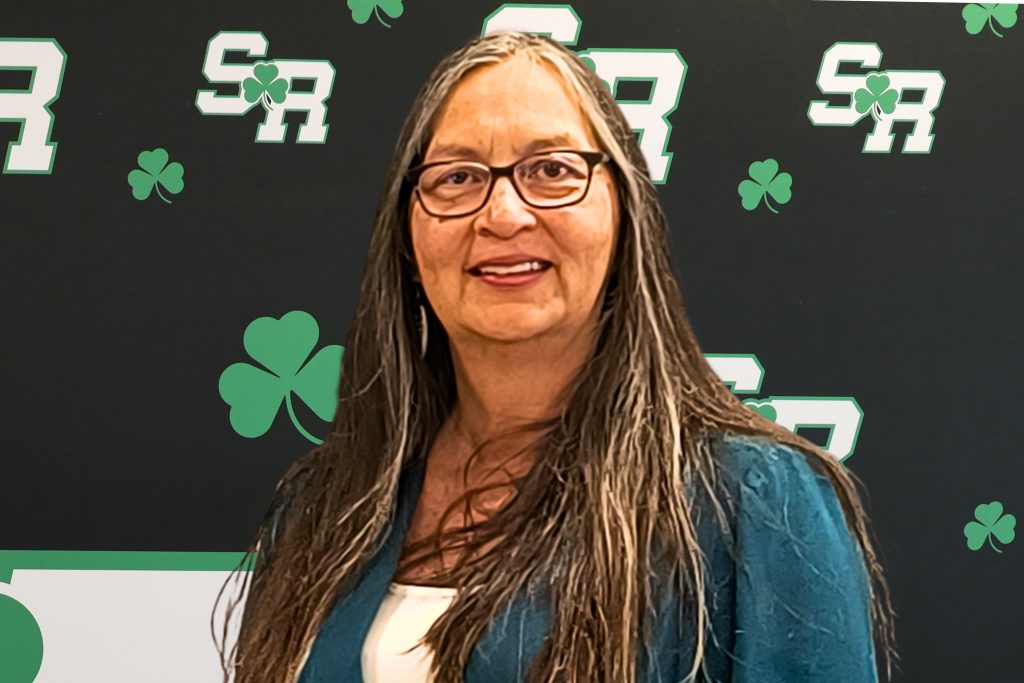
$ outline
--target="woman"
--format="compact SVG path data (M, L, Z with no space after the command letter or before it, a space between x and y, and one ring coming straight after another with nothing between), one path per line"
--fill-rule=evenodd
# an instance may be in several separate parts
M666 222L630 126L600 80L572 52L546 37L507 32L476 39L447 56L430 76L403 126L380 202L356 316L346 343L336 417L324 444L300 459L283 478L249 555L255 554L236 650L223 657L236 683L315 683L321 681L735 681L876 681L873 636L890 664L892 629L887 587L868 537L867 521L850 474L830 454L743 406L711 370L694 339L669 262Z

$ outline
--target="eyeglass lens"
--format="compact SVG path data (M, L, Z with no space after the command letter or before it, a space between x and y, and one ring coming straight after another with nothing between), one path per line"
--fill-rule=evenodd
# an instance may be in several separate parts
M574 202L586 191L591 171L587 161L579 155L571 152L557 152L534 155L519 162L513 170L513 181L520 193L527 202L540 207L552 207ZM421 197L431 212L437 214L456 214L474 211L484 204L491 182L490 172L486 165L468 161L454 161L425 169L420 177L418 186Z

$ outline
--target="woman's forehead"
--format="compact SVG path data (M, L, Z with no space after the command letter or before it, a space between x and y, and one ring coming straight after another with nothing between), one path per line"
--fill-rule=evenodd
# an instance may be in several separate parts
M518 139L510 136L508 140L509 146L515 153L524 156L542 150L556 148L582 148L581 145L588 147L589 143L575 136L567 135L563 133L549 136L539 135L522 139ZM430 154L439 158L465 158L474 159L481 156L482 147L469 145L459 142L452 143L444 142L439 142L430 146Z
M429 158L441 158L475 156L481 157L507 153L524 155L542 147L561 147L594 149L595 141L588 121L573 90L567 86L553 66L521 57L513 57L502 62L478 67L466 74L451 90L437 117L427 151Z

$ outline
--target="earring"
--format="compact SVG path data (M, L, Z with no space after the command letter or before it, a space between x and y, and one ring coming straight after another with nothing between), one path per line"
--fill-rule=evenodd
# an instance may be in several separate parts
M420 352L421 358L425 357L428 341L427 318L425 309L423 305L419 303L420 341Z
M425 309L422 302L423 295L421 294L421 290L418 286L416 289L416 299L418 307L418 325L420 336L420 357L425 357L428 341L427 317Z

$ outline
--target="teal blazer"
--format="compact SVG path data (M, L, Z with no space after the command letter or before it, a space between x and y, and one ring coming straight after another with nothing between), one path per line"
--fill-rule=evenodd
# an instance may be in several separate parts
M760 437L729 435L723 439L717 455L725 483L736 502L736 516L732 519L737 553L729 554L713 514L701 515L697 533L708 562L708 605L714 637L707 642L708 680L729 683L874 683L878 680L870 626L867 577L861 552L845 523L841 507L828 478L813 471L799 451ZM360 659L362 644L395 571L403 540L420 491L425 468L422 462L403 472L396 517L385 544L364 570L357 587L338 601L320 630L297 683L361 683ZM465 683L510 683L524 681L530 662L540 649L550 624L547 605L521 596L511 602L478 642L464 670ZM677 601L660 604L651 652L640 653L639 680L646 683L681 682L692 665L693 628Z

